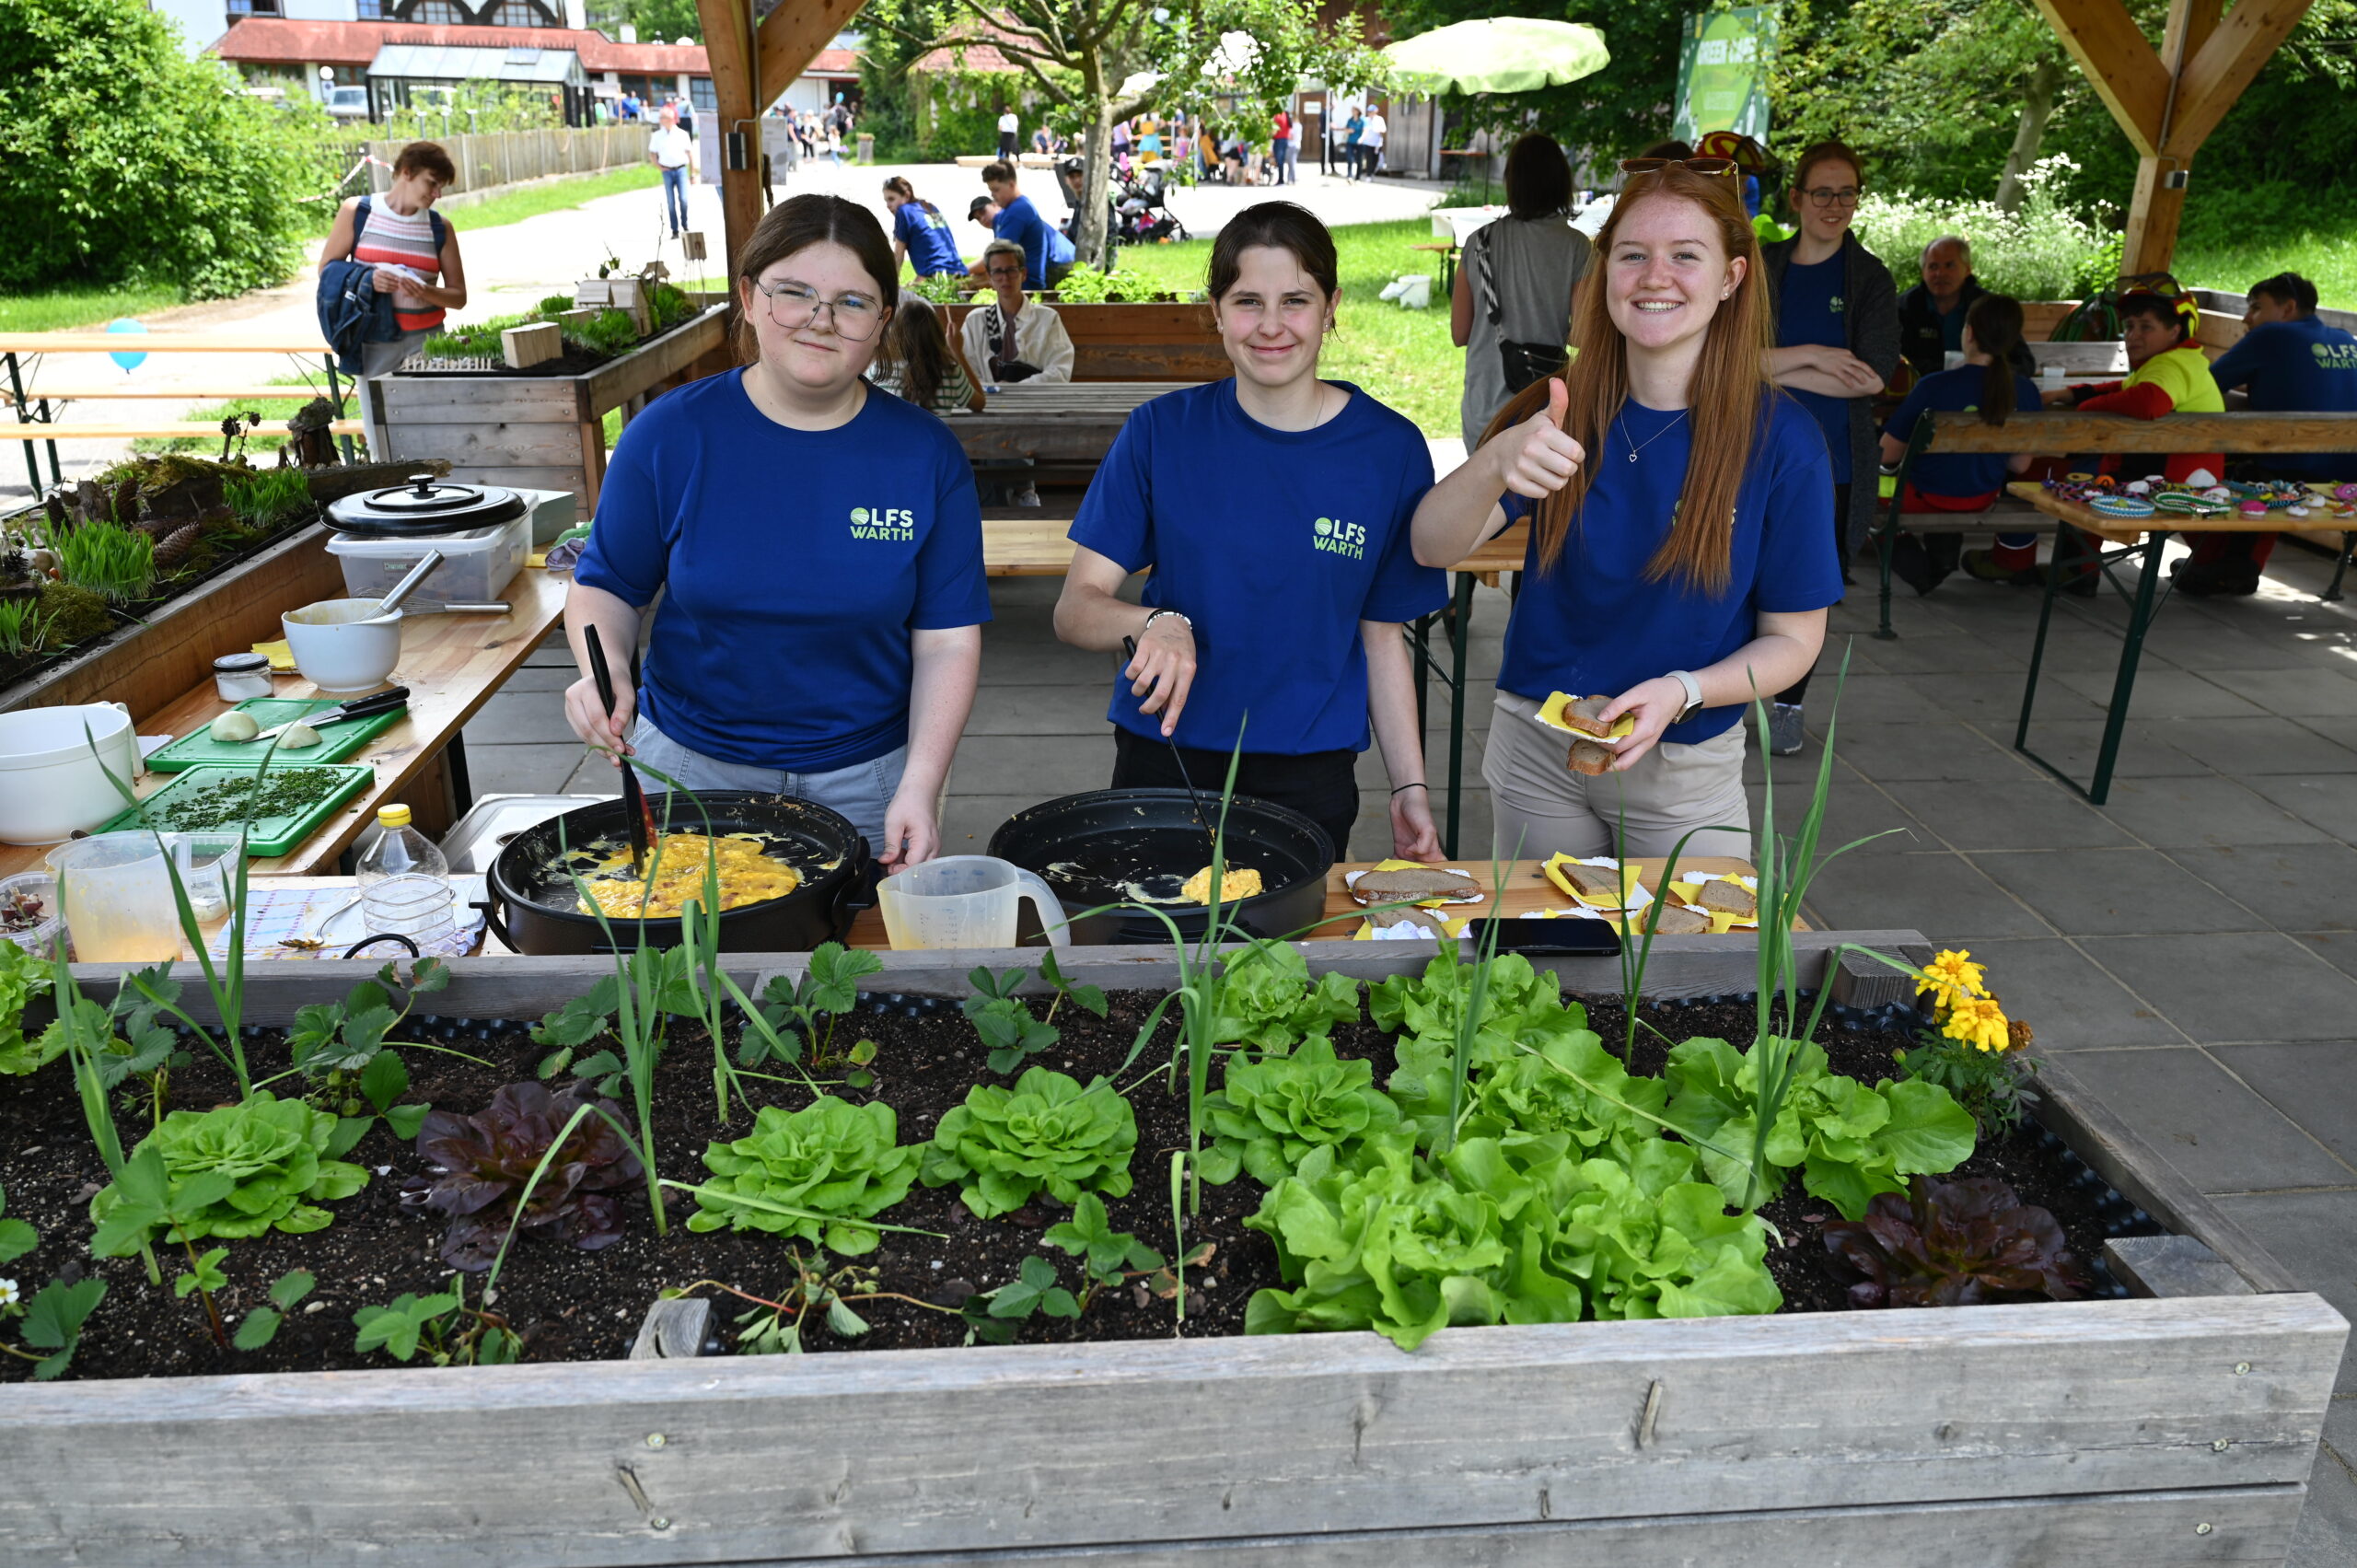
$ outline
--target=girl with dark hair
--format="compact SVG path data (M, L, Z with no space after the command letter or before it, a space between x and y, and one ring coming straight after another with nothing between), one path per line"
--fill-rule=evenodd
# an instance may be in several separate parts
M939 801L978 681L981 623L990 620L977 495L964 450L936 417L870 388L863 377L894 314L896 264L880 226L864 206L811 192L772 207L744 246L737 280L741 369L696 380L658 399L626 427L610 463L566 607L567 632L585 675L566 691L568 722L593 747L634 754L686 789L748 789L812 799L849 818L888 867L918 863L937 853ZM587 671L583 632L594 624L616 669L637 645L642 618L660 592L642 685L606 714Z
M1767 355L1767 373L1817 419L1829 451L1834 508L1830 524L1845 582L1849 557L1867 538L1876 497L1873 400L1900 365L1901 331L1896 286L1886 265L1859 241L1852 227L1864 185L1859 156L1840 142L1826 141L1805 148L1796 165L1790 196L1799 228L1792 238L1764 246L1761 254L1766 291L1774 307L1774 346ZM1771 750L1780 755L1796 753L1804 744L1803 703L1809 679L1805 671L1790 688L1778 693L1771 719Z
M1693 829L1684 854L1752 856L1743 772L1746 707L1808 670L1823 644L1827 608L1840 598L1825 445L1812 418L1765 379L1770 312L1754 237L1729 164L1639 161L1600 236L1597 283L1581 292L1570 367L1511 399L1466 463L1432 489L1413 518L1415 558L1428 563L1453 563L1518 518L1534 518L1522 589L1510 617L1484 761L1499 856L1666 855ZM1567 768L1568 738L1535 716L1554 692L1608 696L1602 721L1635 720L1605 772L1591 776Z
M1054 618L1059 637L1080 647L1110 653L1135 640L1108 710L1116 743L1113 787L1178 787L1175 744L1199 787L1225 779L1231 751L1243 746L1236 789L1298 810L1324 827L1338 858L1346 857L1359 804L1355 765L1372 733L1390 773L1390 851L1427 862L1441 857L1423 782L1423 748L1402 622L1442 608L1445 576L1411 559L1408 525L1434 474L1425 440L1410 422L1353 386L1319 377L1318 358L1340 302L1333 238L1311 213L1289 202L1249 206L1222 227L1209 261L1208 296L1234 377L1178 390L1144 404L1130 416L1091 485L1069 533L1077 549ZM1119 597L1128 576L1151 567L1140 604Z
M955 245L950 224L934 204L918 197L907 178L896 176L883 181L884 203L893 215L894 251L896 264L906 257L917 277L937 275L964 276L968 270Z
M963 410L981 412L987 400L953 350L930 303L912 294L902 294L871 377L876 387L918 407L944 413Z
M1451 322L1453 341L1467 351L1460 412L1463 437L1470 447L1510 396L1565 365L1570 321L1579 283L1590 266L1593 250L1587 237L1570 227L1566 213L1572 192L1570 165L1559 143L1537 132L1518 138L1507 155L1504 175L1508 214L1472 232L1452 286Z
M2036 410L2040 404L2036 382L2011 367L2022 340L2024 316L2020 302L2005 295L1982 293L1968 308L1961 333L1964 365L1923 377L1881 431L1879 455L1885 468L1901 461L1920 418L1930 411L1977 412L1984 424L2003 424L2016 409ZM1979 512L1999 500L2008 475L2026 472L2032 455L1943 455L1933 452L1913 461L1900 502L1901 512ZM1922 595L1928 595L1958 564L1961 535L1934 533L1927 540L1904 531L1893 544L1892 571ZM1999 534L1995 551L1972 551L1967 558L1973 576L1994 581L2034 580L2037 534Z

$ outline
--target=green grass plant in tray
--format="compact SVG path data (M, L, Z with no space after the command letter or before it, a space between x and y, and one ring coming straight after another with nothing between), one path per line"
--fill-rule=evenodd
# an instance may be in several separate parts
M201 727L170 742L147 757L146 765L151 772L171 772L208 764L250 768L259 763L269 745L268 741L225 742L213 739L207 727ZM273 765L273 774L290 766L343 761L405 715L406 710L393 710L320 727L320 745L296 752L281 750ZM237 703L234 711L247 713L262 731L341 706L339 698L251 699Z
M100 827L99 831L123 831L150 827L165 831L233 830L252 813L248 850L254 858L290 854L337 810L374 782L374 768L365 764L274 763L262 774L252 768L202 764L180 772L166 785Z

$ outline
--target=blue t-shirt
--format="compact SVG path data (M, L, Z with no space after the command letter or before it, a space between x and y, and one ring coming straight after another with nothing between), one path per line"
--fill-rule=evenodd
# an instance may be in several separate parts
M1845 272L1842 254L1815 264L1788 263L1783 275L1777 313L1778 344L1784 347L1811 344L1847 348L1843 296ZM1849 401L1794 388L1789 394L1817 421L1831 461L1831 483L1848 482L1852 478Z
M2249 331L2210 366L2220 390L2246 387L2250 410L2264 412L2357 412L2357 337L2312 315L2296 320L2264 323ZM2272 454L2264 460L2268 469L2294 479L2357 480L2357 454Z
M1174 738L1182 747L1229 751L1241 733L1248 751L1293 755L1367 747L1367 671L1359 621L1404 621L1440 609L1448 598L1445 573L1414 563L1409 525L1434 476L1424 437L1407 419L1346 382L1350 403L1327 424L1301 433L1270 429L1241 411L1232 377L1172 392L1143 404L1130 415L1080 505L1068 537L1132 572L1151 567L1142 602L1184 611L1193 622L1199 667ZM1115 679L1109 721L1139 736L1160 739L1160 715L1143 715L1126 679Z
M906 740L914 631L974 626L992 619L983 568L979 504L970 464L958 440L933 413L872 389L850 423L825 433L789 430L757 411L733 371L691 383L658 399L625 428L606 472L594 527L575 577L644 609L662 590L640 694L641 710L669 739L722 761L808 773L842 768L888 754Z
M1028 197L1018 195L1002 209L993 223L993 237L1022 244L1026 257L1026 281L1028 288L1043 291L1048 285L1046 269L1051 263L1071 263L1076 255L1069 239L1041 216Z
M906 246L915 275L960 274L966 270L952 237L950 223L935 210L920 201L904 201L895 212L895 238Z
M1825 446L1809 416L1784 395L1772 392L1737 494L1728 587L1709 595L1677 577L1648 581L1646 569L1667 535L1683 485L1692 440L1690 421L1628 401L1590 464L1592 481L1553 568L1541 573L1535 530L1506 633L1498 687L1541 702L1553 692L1615 695L1674 669L1700 670L1756 638L1758 614L1798 612L1829 607L1842 598ZM1666 741L1690 745L1722 734L1744 717L1747 706L1712 707L1663 733ZM1503 499L1509 518L1529 517L1533 503L1512 494Z
M1924 494L1957 498L1980 497L2001 489L2008 476L2008 460L2004 455L1942 455L1935 452L1917 457L1909 471L1909 482ZM1903 403L1885 425L1882 433L1904 443L1910 439L1919 417L1924 411L1977 412L1986 386L1986 369L1976 365L1934 373L1919 380ZM2014 409L2034 412L2041 407L2038 388L2028 377L2014 375Z

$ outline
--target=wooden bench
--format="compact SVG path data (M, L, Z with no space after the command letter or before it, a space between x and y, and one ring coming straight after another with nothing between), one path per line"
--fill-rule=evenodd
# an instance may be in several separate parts
M115 387L105 386L55 389L35 387L16 393L0 388L0 396L19 409L41 402L62 403L87 401L145 400L195 401L223 401L245 402L270 400L303 400L328 395L324 389L301 385L214 387L159 387L142 384ZM338 394L338 401L349 401L350 391L348 383Z
M53 421L19 424L13 435L47 441L96 440L114 441L142 439L189 438L221 440L224 436L221 423L169 422L83 424ZM245 432L250 436L284 437L289 434L287 419L266 419ZM325 428L334 436L354 436L363 435L365 427L357 418L331 421Z
M2001 425L1984 425L1974 413L1929 412L1911 434L1907 462L1922 451L1988 454L2025 452L2053 457L2215 452L2234 456L2357 452L2357 416L2332 412L2237 412L2174 414L2153 420L2080 411L2019 412ZM2014 749L2099 806L2106 802L2145 636L2167 596L2161 587L2162 549L2169 534L2179 531L2283 532L2286 518L2200 517L2161 512L2143 518L2108 517L2028 482L2015 482L2007 492L2053 525L2066 524L2087 538L2086 563L2096 566L2129 603L2129 619L2092 784L2084 787L2028 748L2026 741L2059 576L2049 570L2014 741ZM2307 531L2338 531L2345 540L2328 598L2337 598L2357 540L2357 519L2317 517L2300 520ZM2132 590L2110 576L2112 565L2132 560L2139 565ZM1889 528L1884 549L1885 623L1887 617Z
M1441 268L1438 294L1446 298L1453 292L1453 280L1460 251L1457 245L1452 241L1413 242L1408 248L1414 251L1436 253L1440 257Z

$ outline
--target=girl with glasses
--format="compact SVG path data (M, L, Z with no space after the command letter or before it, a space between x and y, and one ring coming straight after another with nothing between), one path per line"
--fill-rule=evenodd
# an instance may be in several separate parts
M1799 232L1761 249L1767 296L1774 305L1774 343L1765 357L1766 373L1817 419L1831 459L1834 540L1845 583L1848 561L1868 534L1877 496L1876 430L1872 401L1900 364L1901 331L1896 286L1887 268L1851 231L1863 185L1859 157L1843 144L1829 141L1810 145L1799 157L1790 196ZM1797 753L1803 747L1803 703L1808 681L1805 669L1792 686L1778 693L1771 717L1771 750L1780 755Z
M1683 854L1752 856L1743 766L1747 705L1799 678L1816 661L1840 582L1834 552L1829 459L1815 420L1765 378L1769 308L1755 238L1734 180L1674 165L1631 175L1599 238L1596 270L1579 294L1569 367L1509 400L1467 462L1433 488L1413 518L1414 555L1425 563L1453 563L1518 518L1534 519L1521 588L1508 624L1482 770L1494 806L1493 852L1502 856L1667 855L1692 829ZM1608 727L1625 714L1635 726L1600 773L1572 771L1569 738L1534 716L1556 691L1610 699L1599 716Z
M636 648L643 617L660 593L639 689L620 691L610 717L586 674L564 695L570 726L593 747L631 753L689 790L751 790L808 798L847 817L889 868L923 862L937 853L939 802L978 682L981 624L990 619L977 494L962 447L933 413L870 388L864 378L893 314L897 265L882 226L864 206L811 192L772 207L746 244L737 276L740 370L696 380L658 399L626 427L609 465L566 607L567 634L586 671L583 628L595 624L608 651Z
M1389 775L1390 852L1431 863L1441 857L1423 779L1423 745L1403 622L1440 609L1448 597L1442 572L1417 565L1410 551L1409 522L1434 478L1427 442L1411 422L1353 385L1320 377L1318 359L1339 305L1336 245L1322 222L1298 204L1270 201L1248 208L1223 226L1209 260L1208 297L1235 376L1157 397L1132 412L1092 482L1069 534L1077 549L1054 615L1059 638L1078 647L1115 654L1135 642L1111 692L1115 788L1181 786L1177 748L1196 787L1216 788L1241 740L1236 791L1290 807L1319 823L1342 859L1360 807L1356 765L1373 733ZM1138 604L1120 597L1131 575L1151 568Z

